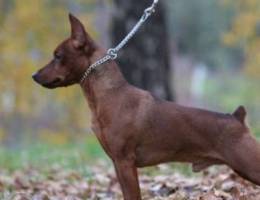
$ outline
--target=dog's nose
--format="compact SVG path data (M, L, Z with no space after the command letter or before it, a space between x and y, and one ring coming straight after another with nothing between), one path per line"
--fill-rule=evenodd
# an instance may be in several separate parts
M32 79L37 82L38 80L38 73L34 73L33 75L32 73Z

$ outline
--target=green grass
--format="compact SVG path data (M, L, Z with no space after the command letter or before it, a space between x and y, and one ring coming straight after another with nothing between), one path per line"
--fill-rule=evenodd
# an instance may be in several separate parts
M66 169L75 169L85 173L85 169L89 166L93 165L97 160L107 160L107 158L101 147L93 136L89 136L81 142L74 142L70 144L62 145L56 145L38 142L31 143L20 148L15 150L4 148L0 148L0 168L12 171L18 169L30 167L34 167L44 169L48 169L54 166L58 166L62 167Z

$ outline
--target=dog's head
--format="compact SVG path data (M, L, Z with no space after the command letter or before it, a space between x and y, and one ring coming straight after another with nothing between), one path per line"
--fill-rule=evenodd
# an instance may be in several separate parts
M50 89L54 88L67 86L72 85L79 82L88 66L90 65L90 56L92 55L96 48L94 43L85 30L83 25L77 18L70 14L69 13L69 18L71 26L71 36L59 45L54 52L53 59L48 64L33 75L33 79L38 83L45 87Z

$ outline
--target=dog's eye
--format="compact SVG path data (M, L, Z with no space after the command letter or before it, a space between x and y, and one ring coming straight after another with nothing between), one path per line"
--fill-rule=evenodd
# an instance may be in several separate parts
M58 61L62 59L62 55L58 53L55 52L54 56L55 60L59 60Z

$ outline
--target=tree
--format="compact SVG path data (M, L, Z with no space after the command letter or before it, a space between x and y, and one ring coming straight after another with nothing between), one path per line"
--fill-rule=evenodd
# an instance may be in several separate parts
M222 4L223 0L198 0L194 1L186 0L168 0L169 18L170 26L170 30L175 45L176 53L181 56L185 56L191 59L195 64L199 63L203 63L212 68L229 67L237 67L241 61L240 56L241 54L239 49L227 47L223 45L223 33L225 33L230 25L235 10L231 7L227 7Z
M260 0L226 0L227 4L235 8L236 12L236 15L233 21L230 31L226 34L224 39L225 43L231 46L239 46L244 49L245 59L245 68L247 73L258 78L260 73L260 53L259 49L260 45Z
M146 23L137 34L127 45L127 46L120 55L119 62L123 73L129 82L134 85L150 91L157 96L168 99L173 99L173 93L171 87L171 78L169 56L169 42L164 4L161 1L156 9L156 12ZM139 19L142 14L144 9L150 5L153 1L127 0L114 0L115 6L115 11L113 15L111 35L113 45L117 45L120 40L127 34Z

